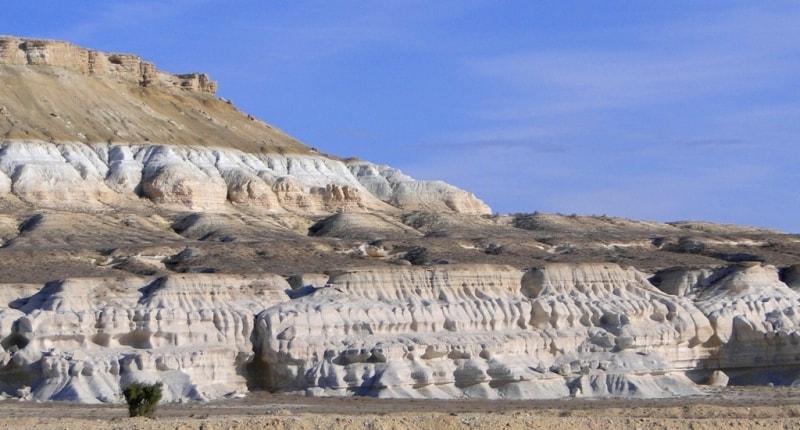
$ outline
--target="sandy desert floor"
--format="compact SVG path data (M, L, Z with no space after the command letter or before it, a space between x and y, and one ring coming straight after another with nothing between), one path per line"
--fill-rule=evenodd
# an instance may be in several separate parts
M658 429L800 429L800 388L780 387L732 387L712 390L705 396L653 400L647 399L572 399L543 401L429 400L389 400L366 398L315 398L255 393L244 398L208 403L170 404L160 405L155 419L128 418L124 405L86 405L55 403L37 403L8 400L0 402L0 428L71 429L99 428L120 429L241 429L264 428L289 429L445 429L468 428L503 429L615 429L619 428Z

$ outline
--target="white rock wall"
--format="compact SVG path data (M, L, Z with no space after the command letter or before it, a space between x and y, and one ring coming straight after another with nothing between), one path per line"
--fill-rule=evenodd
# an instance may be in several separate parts
M343 162L319 155L254 154L231 149L166 145L57 143L12 141L0 144L0 193L9 193L27 202L42 207L65 209L98 209L107 204L115 206L136 203L141 196L155 203L194 210L223 211L232 203L277 213L287 211L311 214L327 214L343 210L352 211L374 210L391 213L397 209L460 212L489 212L488 208L471 194L441 182L414 181L407 177L394 188L419 197L402 198L366 188Z
M799 294L780 281L778 269L769 266L747 265L706 269L673 269L652 275L610 264L554 264L524 272L506 266L460 265L348 270L334 273L298 275L288 280L274 275L242 276L214 274L172 275L164 278L74 279L49 283L35 292L30 285L4 286L2 299L8 306L0 310L0 390L9 395L40 400L105 401L120 402L120 389L133 380L166 382L166 401L210 399L243 394L250 387L324 395L363 395L422 398L553 398L569 396L610 396L660 397L700 392L686 372L705 371L716 385L727 371L770 372L774 366L794 366L800 361Z
M352 161L347 163L350 170L362 185L378 198L395 206L410 210L416 210L440 212L451 212L475 214L491 214L491 209L472 194L441 181L417 181L397 170L388 166L374 164L362 161Z
M185 274L147 281L138 278L102 279L74 279L49 283L33 296L12 301L14 309L4 309L0 316L3 344L0 378L7 392L23 389L26 397L38 400L64 400L84 402L120 401L121 388L134 381L165 381L166 387L164 399L169 402L184 399L204 400L247 392L244 368L253 355L250 338L255 314L266 307L286 300L290 286L283 278L271 275L251 277L229 275Z
M660 288L690 298L702 313L707 316L713 330L712 345L719 345L718 352L710 358L708 365L714 367L729 368L757 366L797 365L800 354L800 295L780 280L778 271L775 267L749 264L737 266L664 273Z
M271 389L304 390L312 394L335 395L357 393L381 396L518 398L604 395L663 396L698 393L684 371L732 366L758 366L762 363L787 363L792 360L766 360L763 355L790 350L796 355L799 350L786 333L783 351L769 346L777 343L774 336L752 331L754 326L775 325L788 326L797 305L793 292L778 282L776 268L752 268L758 273L745 275L733 267L734 279L719 279L718 288L729 289L739 280L767 293L745 302L728 303L729 297L706 298L703 304L689 297L664 293L650 282L651 275L610 264L555 264L523 273L507 267L475 266L352 271L332 275L327 286L308 296L267 309L259 315L255 330L257 360L270 365L270 378L265 382ZM737 329L737 335L722 343L717 335L725 325L715 309L731 308L746 329ZM768 273L773 290L764 290L763 273ZM694 290L694 285L666 287L662 282L663 289ZM770 302L792 304L779 312ZM694 279L689 270L677 278ZM719 363L718 356L738 358ZM740 350L763 352L741 355Z

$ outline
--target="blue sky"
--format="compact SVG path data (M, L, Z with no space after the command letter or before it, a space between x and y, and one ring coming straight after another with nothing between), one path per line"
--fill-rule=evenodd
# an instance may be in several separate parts
M535 211L607 215L662 221L693 219L763 226L800 233L800 194L798 190L800 150L800 2L792 1L447 1L227 1L217 0L79 1L61 0L4 3L0 34L60 39L100 50L135 53L172 73L204 71L220 82L218 95L326 153L392 165L419 179L442 179L471 191L500 213Z

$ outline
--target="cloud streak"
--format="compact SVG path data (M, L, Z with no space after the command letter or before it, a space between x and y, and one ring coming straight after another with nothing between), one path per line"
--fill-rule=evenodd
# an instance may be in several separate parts
M117 32L127 29L134 30L138 29L141 36L148 37L147 28L150 24L173 20L176 16L188 15L201 6L216 3L220 0L178 0L170 1L160 0L128 1L110 0L86 9L81 21L71 23L67 29L61 32L63 38L74 41L95 40L102 40L105 34Z
M477 140L448 143L435 143L414 145L419 148L428 150L439 151L450 151L457 152L488 148L489 149L503 150L514 149L523 149L531 153L544 154L563 153L569 151L569 148L563 145L545 142L540 142L521 139L517 140L511 139L493 139L489 140Z
M741 95L780 86L796 80L795 70L800 66L800 50L795 43L800 14L795 8L793 16L767 11L733 10L710 22L661 23L645 29L639 28L637 32L654 35L639 44L631 44L610 49L606 46L571 49L525 51L473 59L467 64L475 77L493 82L500 92L517 94L510 101L511 106L520 105L513 100L522 97L535 102L534 114L559 112L563 113L645 106L720 96ZM769 36L760 35L764 30Z

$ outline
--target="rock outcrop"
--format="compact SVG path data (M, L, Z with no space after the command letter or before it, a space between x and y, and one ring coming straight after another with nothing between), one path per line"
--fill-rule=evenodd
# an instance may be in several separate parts
M174 75L156 70L154 65L129 54L109 54L82 48L65 42L0 37L0 75L5 83L1 91L0 132L4 137L0 145L0 192L5 191L31 204L47 208L85 208L89 206L136 204L139 196L157 203L192 209L221 211L227 203L244 204L269 211L299 211L315 214L365 210L389 212L399 209L489 213L490 209L471 194L441 182L419 182L397 172L394 176L403 180L390 183L396 192L373 194L342 160L318 153L268 125L235 109L230 102L215 98L216 84L203 74ZM75 90L84 93L75 98Z
M508 267L479 266L353 271L332 274L327 285L289 303L268 308L258 316L255 328L256 362L269 363L270 370L265 388L333 395L356 393L390 397L424 397L547 398L575 395L663 396L698 393L695 383L686 375L718 385L724 374L770 374L777 368L795 363L799 345L795 294L779 281L775 267L731 266L704 273L690 269L674 269L655 276L609 264L555 264L523 273ZM649 279L658 279L660 290Z
M755 264L742 264L737 266L708 269L669 271L658 275L661 289L677 296L691 299L695 305L709 320L714 333L707 343L714 348L704 365L724 369L737 369L759 367L796 366L800 344L800 318L799 311L800 295L779 279L777 268Z
M207 74L196 73L176 75L158 71L153 63L144 61L138 55L111 53L111 54L79 47L68 42L49 40L35 40L4 36L0 36L0 63L14 65L47 66L94 75L108 75L132 81L144 87L155 84L175 86L185 89L215 94L217 89L217 83L209 79Z
M40 400L65 400L83 402L120 402L120 386L136 380L165 382L165 401L176 401L184 399L205 400L247 392L247 382L242 372L253 351L250 339L254 315L264 308L285 300L289 285L283 278L269 275L255 277L194 274L170 276L153 280L133 279L72 279L49 283L33 295L12 301L12 309L5 310L2 321L17 317L12 323L2 325L2 369L0 373L0 388L13 394L22 388L28 398Z
M115 144L57 143L38 141L10 141L0 144L0 191L42 208L69 209L84 209L105 204L120 206L141 205L140 198L145 198L154 203L175 208L224 212L229 205L242 205L267 212L301 212L307 214L328 214L344 211L373 211L393 214L400 210L448 211L458 213L484 213L491 210L473 195L442 182L416 181L406 176L403 182L395 184L404 194L418 196L416 200L373 194L361 184L361 178L353 174L344 163L336 159L314 154L287 154L247 153L237 149L145 144Z
M122 402L121 390L133 381L164 381L166 401L205 400L244 395L251 390L289 391L314 395L366 395L383 397L524 399L575 396L657 397L701 393L700 385L800 383L800 281L798 236L762 229L695 222L656 223L611 218L541 214L496 215L473 194L439 181L416 181L394 168L322 154L215 96L216 84L203 74L176 75L162 72L136 55L101 53L62 42L0 37L0 395L41 401Z
M778 280L776 268L731 266L710 271L672 269L657 276L660 289L650 282L651 275L610 264L556 264L525 272L506 266L459 266L349 270L329 274L324 286L317 276L295 277L292 283L274 275L226 276L215 274L173 275L155 279L72 279L47 284L34 294L11 301L11 308L0 313L2 343L0 377L3 391L41 400L120 401L119 388L134 380L165 380L168 400L207 399L243 394L249 389L307 392L312 395L370 395L384 397L418 397L545 398L617 395L652 397L699 393L695 382L701 376L718 385L722 375L742 378L743 370L768 375L779 366L794 365L800 346L796 294Z
M669 296L656 289L641 272L612 265L556 265L523 273L508 267L475 266L383 271L354 271L332 275L327 286L291 303L266 309L258 316L255 332L257 358L271 367L268 389L305 390L314 394L339 395L357 393L389 397L553 398L571 395L605 395L662 396L698 392L683 373L709 354L702 345L714 332L708 320L688 299Z
M360 161L352 161L347 164L351 171L365 188L382 200L394 205L410 211L419 210L437 212L451 212L482 215L491 214L491 209L472 194L441 181L417 181L396 169L383 165L375 165L371 163Z

